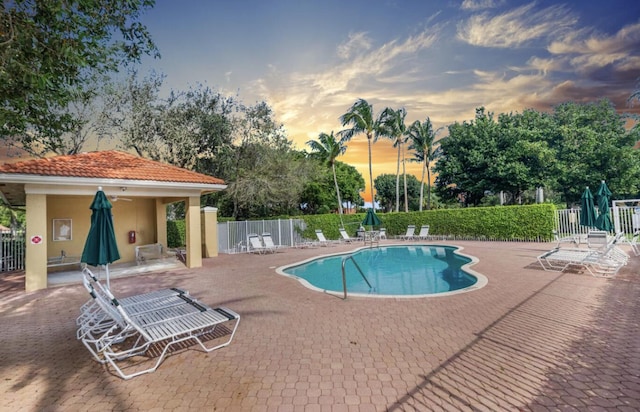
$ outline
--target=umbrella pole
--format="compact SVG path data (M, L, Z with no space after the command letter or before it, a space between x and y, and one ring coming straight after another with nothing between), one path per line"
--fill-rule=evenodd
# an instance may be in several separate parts
M105 266L105 272L107 287L107 289L111 290L110 287L110 283L109 268L107 263Z

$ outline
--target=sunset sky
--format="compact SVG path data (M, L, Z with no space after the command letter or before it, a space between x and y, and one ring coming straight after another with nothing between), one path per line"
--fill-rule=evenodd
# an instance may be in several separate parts
M495 113L518 112L526 108L545 110L565 101L590 102L607 96L619 111L630 110L627 101L640 75L640 0L529 1L483 0L410 1L406 0L253 0L239 1L157 0L155 7L142 16L163 57L159 60L145 60L142 72L151 68L166 75L165 86L181 91L200 83L229 95L237 94L246 105L265 100L286 128L289 137L300 148L320 133L342 130L338 118L360 97L372 103L376 114L385 108L407 108L407 123L430 117L436 127L472 119L476 108L482 106ZM360 135L349 143L347 152L340 160L356 166L368 182L367 140ZM374 179L378 173L395 173L396 153L389 143L377 142L373 150ZM420 178L418 165L412 164L410 170Z

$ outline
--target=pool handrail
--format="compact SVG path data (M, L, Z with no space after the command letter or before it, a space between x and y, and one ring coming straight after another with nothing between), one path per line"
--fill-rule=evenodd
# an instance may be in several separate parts
M372 287L370 283L357 263L354 258L353 255L350 255L345 257L342 260L342 277L343 283L344 299L348 298L347 297L346 274L345 269L346 261L350 259L354 264L357 269L371 290Z

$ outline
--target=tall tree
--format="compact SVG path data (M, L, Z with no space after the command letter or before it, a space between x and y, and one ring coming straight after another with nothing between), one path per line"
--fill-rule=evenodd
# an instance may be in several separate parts
M342 202L336 172L336 158L345 153L347 148L344 144L344 140L336 140L333 131L330 134L320 133L317 140L310 140L306 143L311 149L311 156L316 157L331 168L333 175L337 198L339 215L342 227L344 227L343 217L342 219L343 211Z
M525 191L541 187L553 188L555 179L562 171L558 169L555 151L549 146L549 139L553 134L554 126L552 118L548 114L529 109L522 113L510 114L500 114L498 118L498 132L496 136L496 143L497 147L496 156L489 167L488 171L490 182L488 189L496 193L503 191L511 194L512 203L522 203L522 196Z
M409 127L408 134L411 141L409 148L415 151L415 158L422 163L422 172L420 190L420 203L419 210L422 211L424 198L424 188L425 170L427 175L427 209L431 209L431 184L430 163L435 157L435 141L436 135L429 117L423 122L417 120Z
M370 186L372 194L372 208L375 208L375 192L372 169L372 141L380 129L380 120L375 118L372 105L363 99L358 99L345 114L339 118L343 127L350 125L350 129L342 130L339 134L342 140L346 142L350 141L356 135L363 133L365 134L368 142L368 151Z
M609 187L616 196L629 196L637 194L639 180L638 150L632 149L640 136L640 129L636 127L626 131L624 117L618 113L612 103L605 98L597 102L585 104L570 102L555 107L553 113L554 127L551 131L549 144L556 152L556 158L562 168L557 177L558 191L562 192L568 203L577 202L585 185L594 185L602 180L606 180Z
M494 120L492 113L485 113L485 108L476 108L476 118L470 122L465 121L461 124L457 122L449 126L449 135L439 140L440 144L441 155L434 169L438 176L436 180L436 191L441 199L462 201L466 205L478 206L487 191L492 189L492 176L487 172L496 158L497 144L497 124Z
M53 142L63 133L73 130L76 120L72 112L65 109L74 98L97 74L115 71L120 65L139 61L143 54L158 54L146 27L139 22L140 15L155 4L153 0L102 0L98 2L74 0L16 0L3 2L0 6L0 93L4 102L0 107L0 138L6 145L20 148L37 155L39 146Z
M408 212L408 205L406 179L406 169L404 155L404 144L407 139L407 128L405 122L406 114L406 110L403 108L396 110L389 108L385 108L380 116L380 131L379 135L392 139L393 147L397 147L396 196L395 212L399 212L400 194L399 186L400 174L400 165L402 162L404 181L404 198L405 212Z
M94 142L96 149L103 139L111 136L107 114L116 112L119 107L114 100L113 89L109 76L97 76L94 81L87 85L81 90L76 91L65 108L60 109L59 114L66 113L72 120L67 131L59 134L39 135L37 144L29 145L24 145L25 140L23 139L21 149L32 156L37 157L43 157L49 154L63 155L80 153L84 150L88 150L87 145Z
M317 160L307 155L307 159L316 167L311 168L307 174L307 180L299 202L301 211L305 214L322 214L329 213L335 209L335 204L336 200L334 179L331 170ZM360 189L364 187L365 180L355 167L339 161L335 161L335 166L338 185L340 188L340 195L343 203L348 203L353 206L362 206L363 200L360 194ZM307 167L313 166L307 163Z
M381 174L376 177L375 182L381 208L386 211L393 211L395 192L395 176L391 174ZM410 173L407 177L407 193L409 206L410 210L417 210L419 206L418 204L419 198L420 184L417 178Z
M210 170L212 163L223 160L219 157L232 142L233 114L239 106L234 99L200 85L183 92L172 91L167 99L161 99L159 93L164 77L153 73L140 81L134 72L118 92L119 109L107 114L112 130L119 133L121 144L125 149L133 149L141 156L168 163L185 168L215 175L218 170Z

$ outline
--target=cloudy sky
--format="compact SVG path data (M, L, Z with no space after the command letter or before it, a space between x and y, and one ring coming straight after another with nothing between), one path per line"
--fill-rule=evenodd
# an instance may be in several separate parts
M338 119L359 98L367 99L377 114L386 107L407 109L407 123L429 117L436 127L472 119L476 108L482 106L495 113L518 112L528 108L547 110L564 101L589 102L605 97L613 101L618 111L629 111L627 100L640 78L640 0L527 1L485 0L349 0L254 0L239 1L157 0L155 7L142 17L162 54L161 60L145 61L144 69L152 68L166 75L165 86L181 91L200 83L230 95L238 94L244 104L267 101L299 149L320 133L342 130ZM358 168L368 182L367 140L361 135L349 143L347 153L340 159ZM396 173L396 153L389 143L377 142L373 149L374 176L380 173ZM412 164L410 170L420 179L419 168Z

